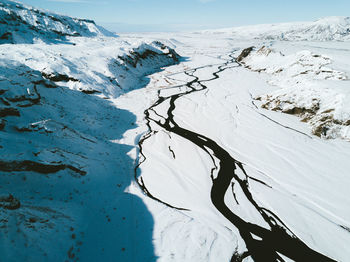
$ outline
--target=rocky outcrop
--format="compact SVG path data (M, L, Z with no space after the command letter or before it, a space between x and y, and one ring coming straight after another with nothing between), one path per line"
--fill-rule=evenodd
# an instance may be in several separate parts
M253 51L254 47L251 47L244 49L237 58L236 61L240 63L242 62L244 58L245 58Z
M14 196L10 194L9 196L4 197L0 197L0 208L6 209L9 210L15 210L20 208L21 204L19 200L14 197Z

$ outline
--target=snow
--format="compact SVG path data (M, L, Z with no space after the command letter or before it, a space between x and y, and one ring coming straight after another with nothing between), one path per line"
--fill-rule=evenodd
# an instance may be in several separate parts
M220 30L215 32L136 34L109 37L94 31L94 24L88 22L91 34L68 38L58 43L56 35L24 33L21 44L1 44L0 49L0 248L3 261L162 261L230 261L233 254L240 257L248 248L238 229L215 208L210 193L220 160L210 150L206 151L183 137L162 127L171 104L168 100L154 107L149 117L161 123L146 121L145 110L156 102L158 95L168 97L191 90L187 83L197 77L209 88L179 97L175 102L174 119L182 127L212 139L235 159L242 162L249 177L249 190L259 205L274 212L292 232L310 248L337 261L347 261L349 256L350 201L348 172L350 164L349 126L344 125L349 119L349 42L335 42L327 40L347 40L346 36L334 33L335 25L346 29L348 18L327 18L316 22L299 24L296 37L307 24L325 33L317 36L323 42L293 41L291 31L296 25L276 26L276 35L286 35L290 41L271 41L267 38L243 40L245 32L250 37L254 34L244 28L234 30ZM266 229L270 228L236 182L224 195L224 203L243 220ZM237 57L242 50L251 46L257 47L242 62L243 67L235 63L225 65L215 80L212 75L233 55ZM310 115L306 122L299 121L305 114L285 114L294 108L304 108ZM20 12L12 1L2 1L2 8ZM315 30L294 39L317 40ZM328 127L326 135L316 136L313 127ZM163 203L149 197L139 186L140 181L154 197ZM237 168L237 176L244 180L245 174ZM27 21L35 21L35 17L25 15ZM26 13L36 10L23 6ZM243 261L254 261L249 254ZM43 36L41 41L26 41ZM326 116L334 122L320 120ZM42 19L52 14L44 12Z
M24 5L18 2L3 0L0 4L0 22L2 25L0 29L0 43L31 43L41 41L49 43L53 43L61 41L69 41L68 38L71 37L83 36L87 37L98 36L105 36L116 37L116 35L99 26L96 25L94 21L83 19L73 18L56 14Z
M346 41L350 40L350 17L327 17L311 22L297 22L291 23L269 24L246 26L244 26L219 30L209 30L203 31L203 33L210 34L226 34L233 38L241 40L244 39L256 39L272 41L272 40L291 41Z
M349 129L350 109L347 103L350 97L348 79L348 73L332 69L334 62L330 57L305 50L292 54L286 55L271 49L264 46L258 50L250 53L242 62L247 68L257 72L263 72L269 75L268 83L281 88L259 97L258 100L262 101L265 108L297 115L303 118L303 121L311 123L313 134L327 138L341 138L349 140Z
M92 38L80 37L72 38L68 44L47 45L41 42L33 44L0 44L0 75L1 117L0 146L1 188L0 193L1 232L0 248L4 261L58 261L80 259L85 261L102 259L109 261L116 257L124 261L132 258L137 261L146 257L153 258L152 235L153 219L141 199L125 192L133 177L134 160L127 155L134 148L117 142L123 138L125 130L134 130L136 118L132 113L115 107L111 99L143 86L148 82L145 75L158 71L161 67L177 63L178 57L171 49L158 42L135 40L129 41L113 37L97 36ZM20 208L9 209L17 200L20 204ZM135 242L147 242L139 247L134 246ZM138 223L142 223L142 227L138 227Z
M188 95L177 102L175 114L177 122L188 129L204 134L218 142L247 166L248 173L272 186L270 189L257 183L251 185L254 195L258 196L260 203L273 210L286 222L293 232L311 247L338 261L346 261L348 256L346 245L349 240L349 234L341 225L348 225L349 217L347 196L349 147L348 142L339 140L331 141L320 139L312 135L308 125L299 121L296 117L255 107L252 103L260 103L251 98L282 90L283 82L294 83L293 75L302 72L305 66L312 71L307 75L302 74L298 80L317 86L323 81L330 89L342 84L344 89L338 91L344 94L347 83L347 73L332 69L343 67L333 56L330 62L326 54L319 57L313 57L316 49L305 50L304 43L277 43L276 50L287 51L289 57L280 55L278 51L274 54L276 59L272 61L263 57L267 73L258 73L242 68L234 68L222 73L219 80L208 83L209 91ZM147 161L141 165L141 174L148 189L154 195L172 205L186 208L191 210L188 214L200 223L210 225L218 234L217 241L228 237L220 225L225 225L237 236L236 230L216 214L210 214L213 208L210 204L206 207L198 202L209 197L204 192L210 182L210 166L199 184L192 179L194 174L193 167L197 167L196 176L203 176L201 169L208 162L197 164L203 157L203 151L196 152L187 147L192 145L173 134L164 134L161 129L144 144ZM182 55L192 59L155 75L147 88L131 92L126 101L135 101L141 92L147 93L156 88L163 88L163 79L168 77L169 87L173 86L173 93L179 92L178 86L189 78L180 71L200 66L211 65L196 72L196 75L206 79L210 78L210 73L216 70L216 66L232 50L250 46L252 42L240 42L228 41L226 37L196 35L196 34L177 35L178 43L176 49ZM208 251L205 247L194 257L188 258L190 251L181 246L170 260L165 256L165 261L204 261L200 256ZM233 210L248 220L259 224L258 215L243 204ZM161 262L165 253L163 239L159 237L155 231L155 248ZM143 122L143 111L136 110L128 103L118 99L120 104L138 116L140 126ZM336 79L323 80L315 73L325 67L333 71L326 76L334 74ZM294 92L290 96L298 93L298 97L307 99L322 96L324 90L315 88L315 93L307 96L303 93ZM284 68L283 75L273 78L275 64ZM306 63L290 70L290 65L302 59ZM170 146L176 156L187 155L183 158L174 160L168 148ZM172 235L172 231L165 226L158 225L165 230L161 235ZM239 241L237 246L240 253L245 250L245 244ZM227 200L230 204L234 201L228 192ZM162 115L167 111L161 107L157 112ZM332 51L333 43L323 44ZM170 95L168 88L160 92L165 95ZM220 261L222 257L215 259L203 259L207 261ZM150 210L158 217L158 213L149 205ZM254 53L251 58L257 64L263 61L255 60ZM201 240L191 237L192 241L197 243ZM340 249L334 249L334 245L340 245ZM339 111L347 108L339 106ZM231 258L225 254L227 261ZM276 83L271 86L272 79ZM173 145L181 144L181 148ZM233 238L230 243L236 242Z

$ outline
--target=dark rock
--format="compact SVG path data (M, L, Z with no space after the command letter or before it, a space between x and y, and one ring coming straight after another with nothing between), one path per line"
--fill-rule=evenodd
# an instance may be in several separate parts
M18 109L14 108L1 108L0 111L0 117L12 116L16 116L19 117L20 115L20 111L19 113Z
M5 120L1 119L3 120L0 120L0 131L4 129L5 127Z
M7 32L3 34L0 38L2 40L8 40L12 39L12 33L11 32Z
M80 91L86 94L90 94L101 93L100 91L94 90L82 90Z
M295 106L295 107L281 111L284 113L295 115L301 115L299 116L306 114L311 114L315 115L316 113L319 109L320 108L319 103L317 103L310 108L300 107Z
M79 82L79 80L69 76L63 74L53 73L48 74L44 72L42 72L42 76L45 78L50 80L54 82L66 82L70 81Z
M153 44L157 46L163 50L168 49L168 53L158 53L154 51L149 49L143 50L136 48L129 52L129 54L126 54L122 56L117 56L120 60L124 61L124 63L131 66L135 68L136 68L138 64L142 66L142 61L146 60L147 59L151 59L155 57L159 57L163 56L170 57L168 58L174 62L172 63L176 63L179 61L180 57L176 52L174 49L167 47L163 44L158 41L154 41Z
M29 104L19 105L17 106L23 107L30 106L36 104L38 104L40 101L40 97L37 93L37 97L33 98L23 95L21 96L17 96L12 98L8 98L6 99L13 103L22 102L29 102Z
M62 164L45 164L33 161L28 160L18 161L4 161L0 160L0 171L7 172L31 171L43 174L47 174L56 173L62 170L69 169L74 172L83 176L87 174L88 173L75 167L70 165Z
M15 129L19 132L32 132L33 130L27 127L15 127Z
M3 105L8 106L12 105L5 99L1 97L0 96L0 101Z
M237 57L236 61L239 62L240 62L245 58L253 51L255 47L253 46L248 48L247 48L243 50L239 56Z
M19 209L21 205L19 200L15 198L10 194L8 197L0 197L0 208L2 208L10 210L14 210Z
M47 88L57 88L57 86L53 83L45 79L44 79L37 81L33 82L33 84L38 85L42 85L46 87Z

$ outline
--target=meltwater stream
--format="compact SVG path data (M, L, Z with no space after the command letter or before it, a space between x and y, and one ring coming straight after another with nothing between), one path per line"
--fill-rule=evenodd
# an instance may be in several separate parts
M285 261L284 256L295 261L302 262L322 262L335 261L325 256L310 248L301 240L271 211L259 205L255 200L249 189L249 180L252 179L246 172L242 163L234 158L223 148L211 139L205 136L186 129L178 125L174 119L174 111L176 107L176 101L182 97L195 92L199 92L207 89L206 82L213 81L219 78L220 73L229 68L240 66L232 54L229 59L224 63L218 66L216 72L212 73L212 79L202 80L193 74L200 68L194 69L190 69L182 72L194 79L179 87L186 87L186 90L170 96L161 96L161 90L158 91L158 100L150 107L144 111L145 117L149 131L139 142L140 154L140 161L135 170L135 178L139 185L147 196L168 206L174 208L181 210L187 210L182 208L172 206L153 195L147 188L143 181L142 177L137 177L137 168L147 159L143 152L143 143L158 131L152 129L151 123L155 123L160 127L169 132L176 134L189 141L190 141L203 150L211 157L214 167L210 175L212 179L212 186L210 194L212 202L218 211L238 229L240 234L246 245L247 251L243 254L239 255L235 254L230 261L240 261L250 256L255 262L281 262ZM226 204L224 200L227 190L231 188L232 182L239 185L245 197L259 213L262 219L269 225L270 229L267 229L260 226L246 221L234 213ZM155 111L158 106L166 101L170 103L167 111L167 115L163 116ZM162 119L157 121L150 116L152 112L156 115ZM245 175L244 179L237 175L237 168ZM214 179L214 171L218 172ZM215 159L217 159L219 164L216 164ZM257 182L265 184L261 180Z

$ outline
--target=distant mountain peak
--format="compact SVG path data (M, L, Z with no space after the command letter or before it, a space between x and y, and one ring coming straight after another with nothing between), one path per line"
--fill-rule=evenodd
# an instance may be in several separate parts
M341 24L349 24L350 22L350 17L342 16L331 16L327 17L324 17L316 20L315 23L331 23L336 24L334 23Z
M235 38L272 40L297 41L350 41L350 17L334 16L330 17L325 17L312 22L294 22L290 23L268 24L237 27L218 30L205 31L208 33L231 33Z

